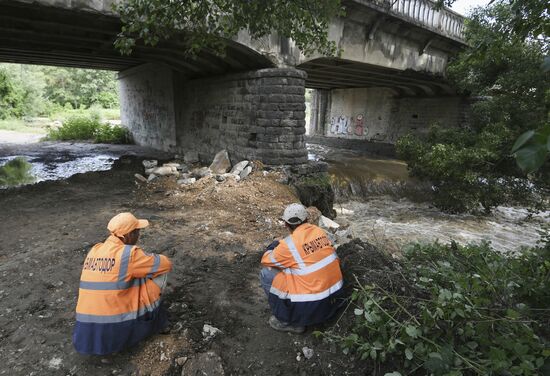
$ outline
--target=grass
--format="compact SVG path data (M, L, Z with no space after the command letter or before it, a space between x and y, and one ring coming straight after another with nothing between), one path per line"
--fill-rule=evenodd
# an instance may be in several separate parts
M49 128L47 138L49 140L93 140L97 143L112 143L117 144L130 143L129 131L124 127L116 125L112 126L106 123L102 123L97 114L92 114L88 116L76 115L71 117L64 121L62 126L58 128Z
M31 125L23 120L19 119L11 119L7 120L0 120L0 130L5 130L19 132L23 133L46 134L46 128L41 126L35 126Z
M30 163L25 159L21 157L18 157L0 166L0 186L15 186L27 183L32 183L35 179L30 172L32 167Z
M56 112L50 115L50 119L55 120L63 121L76 116L95 116L104 121L111 120L120 120L120 108L108 109L92 107L93 108L85 109L63 110L59 112Z

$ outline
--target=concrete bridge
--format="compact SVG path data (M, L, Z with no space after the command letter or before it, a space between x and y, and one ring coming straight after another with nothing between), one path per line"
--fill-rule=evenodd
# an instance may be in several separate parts
M205 49L193 60L182 53L182 41L175 38L154 47L139 45L131 56L122 56L112 47L121 25L112 7L114 0L0 0L0 61L117 70L119 74L122 120L130 129L137 143L175 152L198 150L202 159L209 160L216 151L226 147L232 159L258 159L270 164L298 164L308 160L305 145L306 121L305 88L313 89L310 122L307 127L310 134L336 139L392 143L400 135L409 131L420 131L435 121L458 126L464 119L464 101L456 96L444 77L447 62L464 44L462 36L463 20L461 16L446 9L434 10L430 0L345 0L346 16L332 21L329 34L342 50L340 57L304 56L290 40L274 34L254 41L244 30L228 43L226 56L220 57Z

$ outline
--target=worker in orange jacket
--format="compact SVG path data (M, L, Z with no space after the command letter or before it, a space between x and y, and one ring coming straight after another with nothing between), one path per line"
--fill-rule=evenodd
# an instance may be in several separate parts
M166 314L160 305L161 292L166 283L167 274L172 268L171 261L164 255L146 253L136 245L141 230L149 225L148 220L138 219L130 213L121 213L112 218L107 226L111 234L104 243L96 244L89 252L84 262L81 276L78 301L76 309L76 323L73 335L74 347L79 353L101 355L117 352L135 344L143 339L164 329L168 325Z
M269 320L270 325L274 330L298 333L303 333L307 326L321 323L333 317L343 301L342 296L343 280L339 260L333 247L324 230L312 224L307 223L308 212L302 204L291 204L284 211L282 219L290 233L286 238L274 242L268 247L261 260L262 268L260 275L261 284L268 297L269 303L273 314Z

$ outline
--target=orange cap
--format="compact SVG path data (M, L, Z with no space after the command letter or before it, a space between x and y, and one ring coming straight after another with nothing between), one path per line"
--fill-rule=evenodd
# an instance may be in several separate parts
M121 237L127 234L136 229L141 229L147 227L149 224L148 220L142 219L137 219L135 216L128 212L118 214L112 218L109 222L107 227L110 232L117 237Z

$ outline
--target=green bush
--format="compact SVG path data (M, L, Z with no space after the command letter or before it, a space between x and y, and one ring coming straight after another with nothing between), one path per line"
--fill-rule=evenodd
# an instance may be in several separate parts
M131 142L129 133L127 128L117 125L111 126L107 124L101 124L96 130L94 134L95 142L100 143L126 144Z
M488 244L461 246L454 243L448 244L414 245L405 250L404 259L394 275L400 276L390 283L359 281L351 297L354 310L354 323L348 335L340 336L328 333L324 336L340 343L346 352L354 351L363 359L372 359L380 368L393 372L388 375L435 375L439 376L482 375L541 375L550 372L550 349L548 341L550 326L550 248L533 248L514 255L505 255L492 249Z
M93 140L97 143L114 143L119 144L126 143L130 143L130 137L127 129L120 126L111 126L108 124L99 122L100 116L99 112L93 112L86 116L74 116L65 121L61 127L57 129L50 129L46 138L50 140Z
M54 129L53 128L49 130L47 138L51 140L87 140L94 139L97 130L101 124L98 119L92 119L91 117L77 116L73 116L66 120L61 127Z
M0 186L15 186L28 183L32 183L35 179L30 172L32 165L23 158L21 157L17 157L0 167Z

